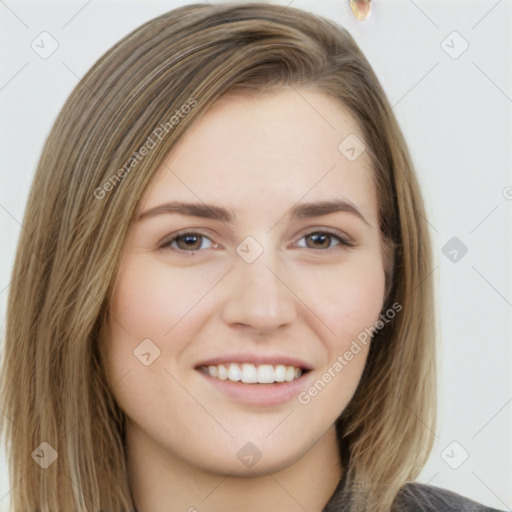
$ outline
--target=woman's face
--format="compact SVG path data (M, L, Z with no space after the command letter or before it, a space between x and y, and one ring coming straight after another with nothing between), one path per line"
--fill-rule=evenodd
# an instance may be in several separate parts
M262 474L288 467L305 455L332 426L353 395L362 374L369 346L356 338L377 322L384 300L384 270L381 256L377 201L368 156L359 144L363 136L345 110L334 100L319 92L288 89L257 97L227 95L191 127L158 172L141 200L138 220L130 227L111 306L112 320L107 367L116 400L126 415L130 438L158 450L162 457L212 472L236 475Z

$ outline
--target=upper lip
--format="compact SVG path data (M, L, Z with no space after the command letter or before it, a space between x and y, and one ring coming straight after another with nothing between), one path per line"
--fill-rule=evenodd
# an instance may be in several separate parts
M216 366L221 364L238 363L238 364L247 363L257 365L267 364L275 366L276 365L294 366L303 370L310 370L313 368L308 363L294 356L288 355L270 354L240 353L233 353L211 358L200 362L196 367L205 366Z

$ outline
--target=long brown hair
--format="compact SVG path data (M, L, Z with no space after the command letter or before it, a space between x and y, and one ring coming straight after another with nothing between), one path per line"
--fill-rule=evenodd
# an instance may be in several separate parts
M104 371L103 340L110 318L108 308L125 236L143 192L159 166L188 127L225 93L236 90L256 94L288 87L314 89L334 97L349 111L360 127L372 165L377 194L388 292L385 308L396 302L403 307L398 316L375 335L363 374L355 395L336 423L339 441L347 450L347 483L354 510L388 511L400 487L417 476L432 449L436 411L436 374L431 272L431 250L423 203L407 146L386 97L373 70L347 30L330 21L294 8L254 3L238 5L190 5L173 10L146 23L122 39L95 63L66 101L46 141L30 193L18 245L8 303L1 395L4 415L0 415L10 467L11 502L15 511L134 510L126 473L123 433L124 415L115 402ZM31 459L31 453L45 441L59 456L44 470ZM142 155L142 148L158 128L162 137L152 137L154 145Z

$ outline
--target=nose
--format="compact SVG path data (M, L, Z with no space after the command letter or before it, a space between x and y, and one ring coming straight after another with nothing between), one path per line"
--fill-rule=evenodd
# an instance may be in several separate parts
M222 312L223 321L230 326L243 327L256 332L261 335L271 333L277 329L293 322L297 317L297 299L283 272L275 263L274 259L267 257L266 250L257 260L249 264L242 260L237 262L229 277L230 281L226 300Z

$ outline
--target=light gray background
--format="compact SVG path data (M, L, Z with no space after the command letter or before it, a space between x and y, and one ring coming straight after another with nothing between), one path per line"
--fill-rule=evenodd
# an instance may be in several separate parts
M483 503L506 511L512 508L512 446L511 325L512 291L510 275L512 186L511 165L511 38L512 0L488 1L375 0L370 20L358 22L349 9L348 0L292 0L270 2L302 8L334 19L350 31L377 72L407 138L426 199L436 258L433 275L438 287L440 354L440 406L436 442L430 459L418 480L452 490ZM188 1L103 1L22 2L0 0L0 145L0 224L1 228L0 303L2 333L16 241L21 228L25 203L42 145L61 106L81 77L108 48L143 22ZM30 47L33 40L44 30L59 42L58 51L44 60ZM17 482L8 482L5 454L0 451L0 512L7 510L9 489ZM453 263L441 250L454 235L468 247L468 253ZM456 30L470 46L457 59L450 57L463 48L464 41L451 33ZM469 457L458 469L454 468L468 452Z

